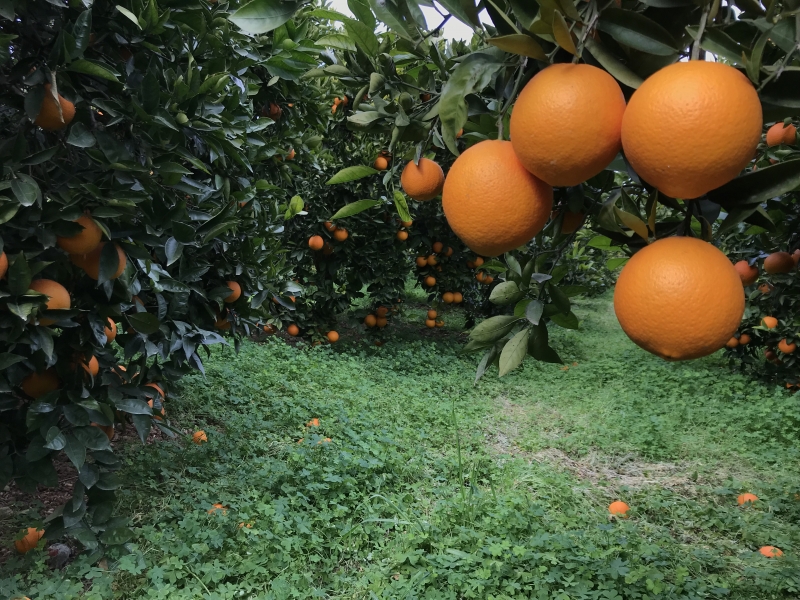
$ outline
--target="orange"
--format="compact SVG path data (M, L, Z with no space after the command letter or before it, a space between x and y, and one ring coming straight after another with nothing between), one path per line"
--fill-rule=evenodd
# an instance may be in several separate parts
M383 156L379 156L374 161L373 165L376 170L382 171L387 169L389 164L387 159Z
M36 125L48 131L54 131L62 129L69 125L75 115L75 107L73 103L67 100L59 94L58 97L58 103L61 107L61 115L59 115L59 110L51 90L51 84L47 83L44 87L44 96L37 116L34 122Z
M21 539L15 540L14 544L17 551L21 554L25 554L36 547L39 541L44 536L44 530L38 530L33 527L28 527L25 535Z
M476 280L482 284L485 280L487 276L487 275L484 271L479 271L476 275Z
M319 427L320 425L320 419L318 418L313 418L308 422L306 423L306 427Z
M584 64L561 63L545 68L534 76L518 96L510 120L510 135L514 151L524 167L538 178L556 187L577 185L596 175L608 166L621 149L620 131L626 104L621 88L614 78L602 69Z
M107 242L100 242L96 248L91 252L84 255L70 255L70 260L77 266L84 270L89 277L95 280L99 279L100 258L102 250ZM121 276L127 265L127 259L125 254L119 245L114 244L118 254L118 267L116 272L109 278L113 280Z
M492 284L494 280L492 276L487 275L482 282L487 285Z
M444 256L448 257L452 256L453 252L454 252L452 248L448 246L444 252Z
M86 371L86 373L94 377L98 375L99 371L99 363L96 357L92 356L88 362L89 363L83 362L81 364L82 368Z
M341 102L344 106L347 106L349 102L349 100L347 96L343 96Z
M780 549L773 546L764 546L759 549L759 551L762 555L766 557L771 558L779 557L783 555L783 553Z
M165 394L164 390L157 384L152 382L150 383L145 384L145 387L149 387L154 389L160 395L162 399L165 399Z
M789 343L784 337L778 344L778 350L785 354L790 354L794 352L797 347L795 343Z
M739 344L739 340L735 337L731 337L730 339L725 345L726 348L731 349L736 348Z
M771 292L773 288L775 287L768 283L762 283L762 284L758 286L758 290L763 294L767 294Z
M433 310L429 310L427 313L427 318L430 319L436 319L436 318L438 315L437 311Z
M308 245L312 250L317 251L321 250L324 246L324 241L322 237L318 235L313 235L315 236L310 237L308 241Z
M427 287L432 287L436 285L436 280L433 276L429 276L425 278L424 282Z
M275 102L271 102L269 106L268 116L272 119L275 120L279 119L282 113L281 109Z
M413 224L413 220L409 220L411 221L402 221L401 223L403 227L410 228ZM798 252L799 254L800 252L800 251Z
M779 321L775 318L771 316L766 316L762 318L761 324L769 329L773 329L778 326Z
M389 310L386 306L381 306L377 308L375 312L378 317L384 317L388 315Z
M441 242L435 242L432 247L434 253L441 253L443 248L443 243Z
M783 144L790 145L794 145L796 141L797 130L795 126L791 124L785 127L783 122L778 122L769 128L766 135L766 142L769 147L777 146Z
M107 338L107 343L113 342L116 337L117 333L117 324L110 317L106 320L108 321L108 326L104 328L104 332Z
M436 325L436 321L433 319L426 319L425 323L426 327L430 328L434 328Z
M327 231L332 232L336 231L337 227L336 225L329 221L327 221L323 223L323 225Z
M435 266L439 263L434 255L429 255L426 260L427 265L430 266Z
M454 294L451 292L445 292L442 296L442 301L446 304L450 304L454 302Z
M8 269L8 258L5 252L0 252L0 279L3 279Z
M774 361L777 359L777 355L773 350L767 349L764 352L765 359L769 361Z
M751 340L751 337L747 334L741 334L738 340L738 341L740 345L744 345L748 344Z
M208 441L207 436L204 430L198 430L193 434L192 439L193 443L199 445L203 443Z
M102 231L95 222L89 215L83 215L74 222L78 224L84 228L77 234L70 237L57 237L56 240L58 246L69 254L78 254L82 255L92 252L100 243L102 236Z
M334 331L329 331L326 336L328 340L330 343L334 343L338 341L340 336L339 336L338 332Z
M416 260L416 265L421 268L426 266L427 264L427 258L425 257L417 257Z
M46 279L39 279L31 281L29 288L47 296L46 310L53 310L68 309L72 306L69 294L65 288L60 284L52 280ZM44 326L52 325L56 321L46 317L39 317L39 323Z
M341 103L341 99L339 97L335 97L333 101L333 104L337 106Z
M297 325L293 324L290 324L287 328L287 333L292 336L296 336L299 335L300 331Z
M215 322L215 328L225 331L230 330L232 325L225 315L220 315Z
M796 266L792 256L787 252L776 252L769 255L764 261L763 265L766 272L770 274L787 273L791 272Z
M757 93L747 77L733 67L721 63L693 60L686 62L677 62L661 69L647 79L632 95L622 122L622 142L626 157L639 176L669 196L686 199L696 198L728 182L738 175L753 158L762 133L762 109Z
M459 304L463 302L463 297L462 293L458 292L454 292L454 303Z
M388 321L386 317L378 317L376 320L376 324L378 328L383 328L387 326L388 322Z
M618 516L626 517L627 513L630 509L629 505L624 502L620 501L614 501L609 505L608 509L610 514Z
M113 439L115 431L113 425L105 426L101 425L98 423L93 422L89 425L99 429L105 433L110 442Z
M287 160L294 160L296 153L294 149L292 148L287 155Z
M469 148L458 157L451 167L444 187L442 205L448 223L459 238L476 253L491 256L502 254L528 242L543 228L551 212L554 191L550 186L528 172L517 158L509 141L485 140Z
M474 261L473 261L476 267L479 267L483 265L484 264L484 260L482 257L478 256L479 257L476 257Z
M625 333L640 347L667 360L683 360L697 358L710 354L724 347L739 327L745 306L744 292L739 274L724 254L711 244L695 238L683 237L670 237L658 240L634 254L619 275L614 294L614 306L617 317Z
M240 284L235 281L227 281L226 286L230 289L232 293L225 298L224 301L226 303L233 303L240 298L242 292Z
M409 236L408 232L401 230L397 232L396 237L399 241L403 241L407 240Z
M333 232L333 236L335 240L341 242L345 241L348 237L348 231L345 229L338 228Z
M579 229L583 222L585 217L584 213L575 213L567 211L564 216L562 223L561 230L561 234L569 234L573 233ZM555 213L553 217L554 219L558 217L560 213Z
M757 496L751 493L743 493L737 497L737 504L740 506L750 503L750 504L758 500Z
M438 329L439 328L443 327L445 323L444 322L442 319L438 319L435 321L435 325Z
M220 503L216 503L212 505L212 506L207 512L208 514L212 514L219 510L220 511L222 511L222 514L225 515L227 514L227 507Z
M334 114L337 112L338 105L334 104L331 108L331 113Z
M748 286L753 284L757 280L759 273L758 267L754 265L750 267L748 261L742 260L734 264L734 267L739 275L744 286Z
M462 128L457 132L456 137L457 139L461 137L463 137L462 136L464 132L463 128Z
M375 315L370 314L366 316L364 320L364 324L368 327L371 328L375 326L377 322Z
M20 382L20 387L25 394L35 399L61 388L61 382L55 370L51 367L40 373L32 372Z
M441 167L435 162L424 157L419 160L418 166L412 160L406 166L401 175L401 185L404 191L413 199L419 201L427 201L432 199L442 193L442 189L445 182L445 177Z

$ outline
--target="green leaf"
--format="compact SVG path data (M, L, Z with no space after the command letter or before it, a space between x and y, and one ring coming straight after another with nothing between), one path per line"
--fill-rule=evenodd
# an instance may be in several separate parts
M69 135L67 139L67 143L76 147L85 148L92 147L97 143L92 133L86 127L82 122L76 122L71 126Z
M520 321L518 317L507 315L501 315L486 319L477 325L470 334L470 340L482 342L492 342L498 340L506 335L513 329L514 325Z
M616 215L624 225L635 232L646 241L649 241L649 236L647 226L639 217L627 212L623 211L615 206L614 209Z
M354 52L356 50L356 46L353 42L347 35L339 34L331 34L322 37L314 42L316 45L324 47L329 47L345 51L350 51Z
M183 251L184 245L176 240L175 237L170 237L165 244L165 252L167 259L167 266L174 264L180 257Z
M92 76L114 82L119 82L117 76L120 74L114 70L109 66L99 61L85 59L81 59L71 63L67 69L69 71L80 73Z
M585 42L585 47L594 58L614 77L620 82L629 87L636 89L645 81L637 74L627 66L601 43L595 40L590 35Z
M369 6L368 0L348 0L347 3L348 7L357 19L368 26L374 31L376 24L376 20Z
M326 74L335 76L340 77L347 77L351 76L351 72L345 67L341 65L336 64L327 66L323 69Z
M553 36L556 42L560 47L574 55L577 55L577 49L574 40L567 24L560 12L554 12L552 27L553 27Z
M534 325L538 325L543 314L544 306L542 302L538 300L533 300L525 307L525 317L528 321Z
M754 84L758 84L760 80L760 72L763 54L767 43L769 40L769 31L764 31L759 36L754 46L749 60L747 60L746 69L748 76Z
M779 196L800 187L800 158L796 158L745 174L714 190L707 193L708 199L720 205L727 210L738 207L758 205L771 198Z
M390 30L404 38L413 41L419 40L419 35L414 28L412 24L408 23L405 17L393 2L385 0L369 0L370 7L377 18L387 26Z
M278 28L289 20L296 11L299 5L298 1L268 0L253 0L230 15L229 20L246 32L252 34L263 34Z
M140 333L147 335L153 334L159 330L160 324L159 319L153 314L145 312L131 314L127 317L128 321L133 329Z
M330 219L333 220L352 216L359 213L379 205L383 202L367 199L361 200L350 203L338 210Z
M523 34L512 34L510 35L487 39L488 43L506 52L529 57L543 61L547 61L547 56L543 49L531 36Z
M119 267L120 260L116 245L111 243L107 243L103 247L100 253L98 282L101 284L111 279L116 273Z
M337 11L328 9L317 8L307 13L311 16L323 19L327 19L332 21L336 21L343 22L351 18Z
M563 313L569 313L571 309L571 304L567 295L551 282L548 286L548 290L553 304Z
M360 166L355 166L347 167L341 170L327 181L325 185L332 185L354 181L373 175L380 172L371 167L358 165Z
M493 344L483 356L477 368L474 383L475 386L485 373L487 368L492 364L497 357L497 347Z
M546 326L543 322L533 327L529 341L528 350L532 357L539 361L553 363L563 364L563 362L555 351L549 346L548 335L548 331Z
M8 282L8 288L12 295L20 296L24 294L28 291L32 279L32 275L26 257L21 251L19 254L9 258L9 266L6 275Z
M528 343L530 332L529 328L526 327L513 336L504 346L500 356L499 367L499 376L502 377L519 366L522 362L528 350Z
M370 27L359 21L351 20L346 20L344 24L345 29L350 39L354 41L357 46L369 57L373 57L377 56L379 49L379 42L374 32Z
M395 190L393 196L394 203L399 216L401 221L408 221L412 220L405 197L400 191Z
M17 176L11 180L11 189L18 201L23 206L31 206L37 201L41 202L42 195L38 183L31 177L23 173L17 173Z
M148 415L152 415L152 410L146 402L137 398L125 398L114 401L114 404L117 409L121 411L129 414Z
M562 327L570 329L579 329L579 320L575 314L571 311L566 314L560 313L555 314L550 317L551 321Z
M514 281L506 281L499 284L492 289L489 300L493 303L499 305L505 305L517 302L521 297L523 293Z
M141 30L141 26L138 19L136 15L126 8L116 4L116 9L133 23Z
M611 271L612 271L625 264L629 259L628 257L616 257L618 258L613 258L606 261L606 268Z
M602 235L598 235L593 237L587 242L587 246L605 250L607 250L615 245L614 244L611 239L606 236Z
M491 81L496 72L504 67L504 57L502 53L494 54L487 52L476 52L467 56L458 64L443 88L439 104L439 114L441 119L444 141L452 153L457 155L456 133L463 127L467 120L467 106L466 95L482 91Z
M748 49L738 43L720 29L718 28L706 29L700 44L701 48L726 59L726 61L738 66L746 67L747 60L742 55L750 53ZM697 34L697 27L686 27L687 30L694 39Z
M23 356L16 355L12 353L8 352L2 352L0 355L0 371L2 371L13 365L26 360Z
M663 27L654 21L637 12L611 7L603 11L598 22L598 29L609 34L619 43L650 54L667 56L677 53L677 43L670 33Z

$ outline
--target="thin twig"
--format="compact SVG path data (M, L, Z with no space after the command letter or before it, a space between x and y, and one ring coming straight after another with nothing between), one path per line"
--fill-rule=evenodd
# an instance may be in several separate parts
M704 8L699 25L696 37L693 44L691 54L691 60L699 60L700 44L707 22L711 6L712 3L708 3Z
M761 92L766 85L781 75L788 64L792 59L795 52L800 50L800 40L786 55L779 66L760 84L757 91ZM800 15L797 15L798 27L800 27ZM800 35L800 30L798 30L798 35Z
M577 63L582 55L586 39L590 33L595 27L600 15L600 11L598 9L597 11L596 0L592 0L586 12L591 12L592 15L588 23L584 26L582 26L582 30L578 45L578 52L573 58L573 63Z
M527 58L522 58L513 90L510 96L506 101L497 119L498 135L498 140L502 140L504 137L504 120L505 116L516 97L519 91L524 74L525 69L527 65Z

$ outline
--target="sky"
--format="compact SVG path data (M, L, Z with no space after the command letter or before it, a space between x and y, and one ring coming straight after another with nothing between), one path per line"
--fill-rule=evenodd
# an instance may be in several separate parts
M455 18L451 18L445 25L443 29L443 37L452 40L459 39L469 41L472 37L472 29L467 25ZM436 27L441 22L442 18L433 8L425 7L421 7L430 28ZM349 16L353 16L347 5L347 0L330 0L331 8ZM485 10L481 15L481 20L487 17Z

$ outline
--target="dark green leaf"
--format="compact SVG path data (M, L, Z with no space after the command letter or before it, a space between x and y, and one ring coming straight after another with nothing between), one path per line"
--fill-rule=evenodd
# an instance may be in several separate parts
M514 325L520 321L518 317L507 315L501 315L486 319L477 325L470 334L470 339L482 342L492 342L498 340L506 335L513 329Z
M522 362L528 350L528 342L530 330L526 327L513 336L504 346L500 356L499 367L499 376L502 377L509 372L519 366Z
M298 1L270 0L254 0L240 8L230 16L229 20L246 32L253 34L262 34L273 30L287 22L296 11L299 5Z
M70 64L71 65L66 69L70 71L88 75L114 82L118 82L117 76L120 74L106 64L96 60L80 59Z
M400 191L395 190L393 196L394 203L399 216L401 221L408 221L412 220L405 197Z
M8 352L2 352L0 355L0 371L2 371L13 365L23 361L25 358L21 356Z
M346 205L337 211L331 218L331 220L352 216L359 213L379 205L383 203L379 201L364 199L366 200L359 200Z
M800 158L773 165L741 176L707 194L708 199L720 205L727 210L739 207L758 205L771 198L781 195L797 188L800 184Z
M533 300L525 307L525 315L526 319L534 325L538 325L544 310L544 306L542 302L538 300Z
M595 40L590 35L585 42L585 47L590 53L609 73L626 86L636 89L645 81L637 74L627 66L601 43Z
M351 166L341 170L327 181L325 185L333 185L357 180L379 173L376 169L366 166Z
M513 281L507 281L499 284L492 289L489 300L493 303L499 305L505 305L517 302L521 297L523 293L520 290L517 284Z
M21 251L19 254L9 258L9 267L6 276L8 280L8 288L12 295L23 295L28 291L32 278L31 272L26 257Z
M147 335L152 334L159 330L160 324L159 319L153 314L145 312L133 314L127 317L129 324L138 332Z
M488 43L501 49L507 52L529 57L539 60L546 61L547 57L542 47L531 36L523 34L512 34L510 35L487 39Z
M611 7L603 11L598 22L598 29L609 34L619 43L642 51L650 54L668 56L677 53L677 43L670 33L661 25L639 13Z
M350 39L368 56L373 57L378 54L379 44L378 40L373 31L369 26L359 21L351 20L346 20L344 24L345 29Z

